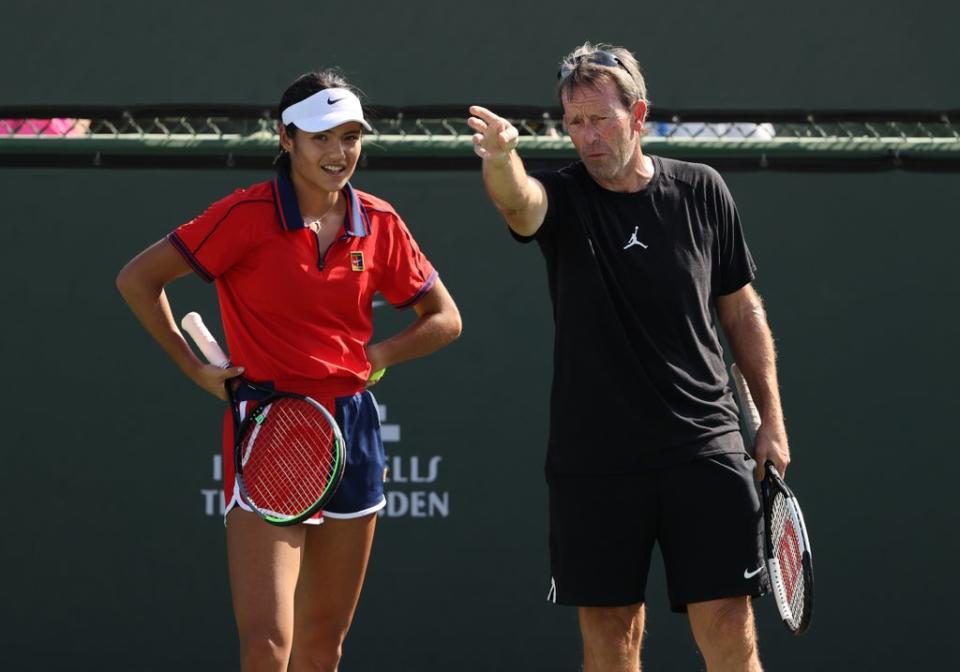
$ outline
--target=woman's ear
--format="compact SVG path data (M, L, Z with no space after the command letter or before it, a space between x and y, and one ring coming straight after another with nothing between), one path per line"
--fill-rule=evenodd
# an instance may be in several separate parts
M278 126L278 134L281 148L285 151L289 152L292 148L293 142L288 133L285 125L281 123Z

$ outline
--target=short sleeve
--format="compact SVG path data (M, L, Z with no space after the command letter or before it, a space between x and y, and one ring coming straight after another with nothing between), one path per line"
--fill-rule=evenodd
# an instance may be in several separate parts
M385 253L386 262L378 290L390 304L399 309L409 307L421 299L434 285L438 276L437 272L421 250L404 222L398 215L388 219L390 230L385 238L387 245Z
M561 174L555 170L540 169L529 172L529 176L543 185L547 198L547 210L542 224L532 236L523 236L510 229L511 236L518 242L526 244L536 240L542 240L550 236L556 227L556 220L563 209L566 195Z
M711 171L713 178L710 182L715 210L714 214L717 225L717 259L714 266L715 274L715 293L720 296L733 293L752 281L755 276L756 266L746 242L738 210L726 184L718 173Z
M264 202L240 200L236 197L244 191L239 190L234 194L213 204L199 216L175 229L167 238L199 276L209 283L220 276L246 255L255 243L257 229L263 226L262 217L274 217Z

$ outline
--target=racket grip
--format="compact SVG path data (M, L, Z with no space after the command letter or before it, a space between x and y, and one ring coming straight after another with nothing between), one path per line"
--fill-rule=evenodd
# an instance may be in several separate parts
M230 367L230 361L203 322L201 316L196 312L190 312L181 319L181 326L191 337L196 345L209 363L223 368Z
M761 423L761 418L745 378L735 362L731 367L731 371L740 401L742 410L746 415L747 427L750 433L749 439L752 443Z

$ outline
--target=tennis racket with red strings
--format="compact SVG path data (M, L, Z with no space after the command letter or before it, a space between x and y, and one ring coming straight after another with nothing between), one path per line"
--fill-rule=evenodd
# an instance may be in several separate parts
M344 440L335 419L323 405L308 396L271 389L241 377L225 381L234 424L234 464L241 497L246 504L266 522L281 526L292 525L306 520L319 511L335 492L343 476L345 463ZM199 314L192 312L183 317L181 324L210 364L226 368L232 364L204 324ZM261 398L256 401L240 402L237 394L244 386ZM242 414L241 403L246 403L246 412Z

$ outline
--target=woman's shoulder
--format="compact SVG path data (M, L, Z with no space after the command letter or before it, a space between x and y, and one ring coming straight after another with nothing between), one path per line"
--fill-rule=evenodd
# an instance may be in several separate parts
M270 181L237 188L233 191L212 202L206 210L206 214L233 219L238 217L253 216L259 219L264 212L274 212L274 196Z
M394 207L387 201L372 194L358 189L353 190L362 207L369 212L373 212L395 217L399 216Z
M274 224L276 215L276 210L270 182L263 182L240 188L212 202L198 215L181 226L195 230L217 229L223 226L229 227L233 231L243 228L252 231L258 229L266 224Z
M274 201L274 194L272 181L263 181L243 187L239 187L219 200L218 202L233 204L252 204L259 203L272 204Z

